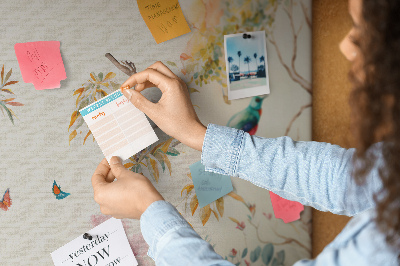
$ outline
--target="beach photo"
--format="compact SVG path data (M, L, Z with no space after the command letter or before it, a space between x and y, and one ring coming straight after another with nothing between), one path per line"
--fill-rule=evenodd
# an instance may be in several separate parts
M225 54L226 67L228 82L228 99L231 100L265 94L269 94L269 83L266 44L264 31L259 31L255 32L250 32L227 35L224 36Z

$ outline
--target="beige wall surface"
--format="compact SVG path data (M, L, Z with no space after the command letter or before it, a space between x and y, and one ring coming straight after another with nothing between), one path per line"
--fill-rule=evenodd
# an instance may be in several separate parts
M339 44L342 39L347 33L351 27L351 19L348 13L348 1L344 0L333 1L327 0L315 0L312 5L313 11L313 28L312 32L313 58L313 70L312 74L313 82L313 100L312 133L314 141L328 142L348 148L352 147L352 142L348 137L350 121L350 108L348 102L349 95L351 90L351 85L348 79L349 64L339 50ZM327 244L331 242L347 223L349 218L345 216L336 215L313 210L313 235L312 239L313 253L313 257L317 256Z

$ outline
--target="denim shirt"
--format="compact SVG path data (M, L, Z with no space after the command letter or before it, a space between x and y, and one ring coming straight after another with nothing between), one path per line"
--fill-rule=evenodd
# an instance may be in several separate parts
M312 265L321 265L325 266L336 265L396 265L398 252L390 248L385 241L385 237L378 229L374 219L375 214L373 196L382 186L378 173L378 165L382 164L382 160L378 154L375 168L370 172L363 186L357 185L351 176L354 149L346 149L326 143L295 141L288 137L266 138L251 136L243 131L231 128L210 124L207 128L202 150L201 161L208 171L241 178L273 192L286 199L299 202L317 209L343 215L354 216L339 235L313 260L306 259L296 262L295 266ZM157 265L233 265L215 252L210 244L202 239L171 204L165 201L157 201L150 205L140 218L141 229L143 236L149 247L148 255L155 260Z

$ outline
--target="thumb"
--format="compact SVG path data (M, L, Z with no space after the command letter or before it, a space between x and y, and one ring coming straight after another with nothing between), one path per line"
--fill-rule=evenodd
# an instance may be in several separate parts
M124 89L123 92L124 96L129 99L132 104L141 111L143 112L150 117L151 117L151 113L154 108L155 104L151 102L139 92L133 89Z
M129 172L129 170L125 168L126 167L122 164L122 160L119 157L115 156L113 156L110 160L110 167L112 172L117 179L123 178L124 174L124 173Z

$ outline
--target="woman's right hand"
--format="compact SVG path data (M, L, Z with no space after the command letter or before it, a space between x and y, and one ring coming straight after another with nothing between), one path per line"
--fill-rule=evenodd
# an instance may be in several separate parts
M188 146L201 151L206 131L206 127L202 124L198 118L191 102L188 90L186 84L178 77L166 66L162 62L157 62L145 70L133 75L124 82L121 87L123 93L131 102L134 106L143 112L162 130L167 134L177 139ZM158 103L153 103L146 99L140 92L149 87L157 87L162 91L162 96ZM136 85L136 89L123 89L127 86L132 88Z

